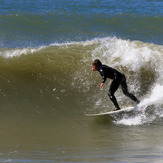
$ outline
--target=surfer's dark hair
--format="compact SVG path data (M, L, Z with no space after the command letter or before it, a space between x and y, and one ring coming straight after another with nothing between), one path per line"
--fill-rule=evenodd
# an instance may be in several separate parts
M97 67L98 69L101 65L102 67L102 64L100 60L98 59L97 59L93 61L92 65Z

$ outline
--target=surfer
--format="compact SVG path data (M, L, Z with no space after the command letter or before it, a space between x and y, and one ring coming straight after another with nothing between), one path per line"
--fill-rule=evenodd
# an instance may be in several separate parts
M113 80L110 86L109 90L108 95L110 99L114 105L115 107L114 111L119 110L120 110L120 108L114 95L114 94L120 85L121 85L122 90L124 94L137 103L137 104L141 102L132 94L128 91L128 87L126 82L126 78L124 74L113 68L106 65L103 65L99 59L96 59L92 64L92 70L95 71L99 71L99 72L101 75L103 79L101 84L100 87L101 88L102 88L107 78L109 78Z

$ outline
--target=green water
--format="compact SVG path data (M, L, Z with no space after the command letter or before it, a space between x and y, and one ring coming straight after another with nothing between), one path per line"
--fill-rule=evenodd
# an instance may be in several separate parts
M122 0L81 0L15 0L0 0L0 162L26 163L75 162L81 163L96 162L123 163L138 162L143 163L152 162L161 163L163 159L162 129L163 105L163 73L162 69L163 65L162 29L163 23L162 18L163 12L162 8L163 4L161 0L134 0L130 1ZM108 78L102 90L100 86L102 79L98 72L91 72L92 61L98 57L105 64L117 69L126 75L129 89L141 101L136 111L132 112L128 112L114 117L88 117L84 114L91 113L100 113L113 110L113 106L109 99L107 93L111 82ZM115 95L121 108L136 105L123 94L120 88Z
M114 38L105 38L82 42L75 42L64 44L56 44L49 46L38 48L8 49L2 49L0 52L0 100L1 98L0 107L0 161L3 162L161 162L162 158L162 94L162 46L153 44ZM96 113L113 110L113 106L107 95L110 80L108 79L103 89L99 88L102 79L98 72L92 72L91 67L91 63L96 58L101 58L102 62L118 69L126 74L130 91L136 95L141 101L137 111L131 114L127 113L118 118L107 117L88 117L84 115L87 113ZM124 95L120 89L116 92L116 96L121 107L129 106L135 104Z

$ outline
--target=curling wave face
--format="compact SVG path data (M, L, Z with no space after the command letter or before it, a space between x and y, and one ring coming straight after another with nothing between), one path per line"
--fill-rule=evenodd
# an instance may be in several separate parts
M64 110L70 109L71 110L77 110L71 106L74 102L78 108L83 108L83 112L86 111L96 112L110 110L112 109L112 105L108 99L107 94L109 83L108 79L103 91L99 89L101 78L98 73L93 73L91 70L91 62L96 58L100 58L102 62L120 70L126 75L130 91L132 92L141 99L140 107L139 107L138 122L134 121L135 124L139 124L148 122L148 113L155 119L158 114L162 115L162 100L163 95L161 91L163 87L162 78L162 46L149 43L145 43L138 41L133 41L107 37L108 38L101 38L80 42L73 42L61 44L52 44L48 46L34 48L0 49L1 75L1 79L0 83L1 87L1 109L6 113L14 110L15 114L18 110L22 117L25 116L26 112L30 113L33 112L34 118L40 116L45 107L49 112L57 111L60 107ZM126 98L120 90L117 91L117 97L119 102L122 107L134 104L130 100ZM130 124L131 120L129 118L129 122L119 121L116 123Z

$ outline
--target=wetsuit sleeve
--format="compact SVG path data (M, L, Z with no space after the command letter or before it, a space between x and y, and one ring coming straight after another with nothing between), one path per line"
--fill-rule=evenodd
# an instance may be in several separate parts
M100 71L99 71L102 77L103 78L102 83L106 83L105 82L107 78L103 70L101 68Z

